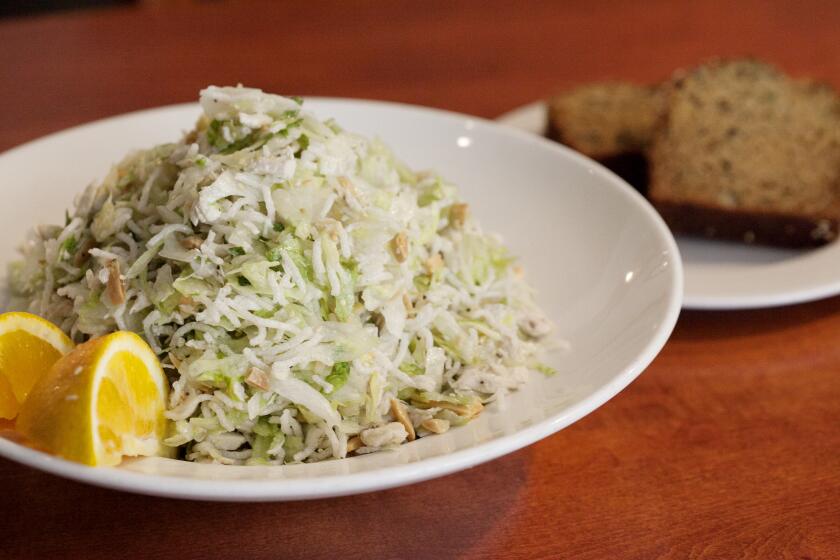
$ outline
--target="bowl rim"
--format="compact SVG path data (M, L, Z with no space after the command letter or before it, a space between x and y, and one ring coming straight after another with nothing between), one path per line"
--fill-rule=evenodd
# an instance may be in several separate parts
M370 471L305 478L241 480L198 478L151 474L115 468L90 467L65 460L25 446L0 436L0 456L61 477L112 489L157 496L203 500L247 502L301 500L343 496L391 488L423 481L453 473L497 458L532 444L568 426L600 407L632 382L655 358L668 340L677 322L683 299L683 265L675 239L660 216L641 195L616 175L593 160L566 147L535 135L484 118L441 109L395 102L364 99L310 96L304 97L307 102L381 107L414 113L421 117L441 117L474 123L490 132L553 152L577 165L582 165L642 211L668 253L667 273L670 277L665 312L657 328L640 352L606 383L577 403L555 414L519 430L458 450L405 464L377 468ZM170 111L174 112L199 108L195 101L143 109L92 121L45 135L0 153L0 160L63 138L124 119ZM253 468L245 466L226 466L225 468Z

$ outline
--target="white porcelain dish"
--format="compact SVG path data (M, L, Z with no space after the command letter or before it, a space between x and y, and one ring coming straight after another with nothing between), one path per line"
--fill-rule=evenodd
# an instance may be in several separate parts
M538 300L557 322L559 334L570 347L551 362L561 372L549 378L536 373L524 389L509 397L503 410L493 405L474 422L446 433L406 444L396 451L313 464L272 467L239 467L197 464L157 458L128 461L119 468L89 468L46 455L14 443L12 434L0 439L0 456L62 476L107 487L148 494L197 499L241 501L306 499L351 494L403 485L451 473L509 453L556 432L602 405L640 374L664 345L677 319L682 299L682 267L677 248L666 226L643 198L609 171L567 149L534 136L471 117L424 108L366 101L309 99L305 106L321 116L334 116L345 128L384 139L403 160L418 168L435 168L456 183L487 230L502 232L538 292ZM0 206L0 263L14 258L14 247L33 224L60 221L75 194L129 150L171 140L194 123L199 111L195 105L179 105L124 115L55 134L0 155L0 178L8 204Z
M836 242L818 249L808 250L786 250L676 236L685 269L685 289L683 307L691 309L740 309L779 306L815 300L840 294L840 244ZM539 101L511 111L497 118L499 123L540 135L545 131L547 116L545 102Z

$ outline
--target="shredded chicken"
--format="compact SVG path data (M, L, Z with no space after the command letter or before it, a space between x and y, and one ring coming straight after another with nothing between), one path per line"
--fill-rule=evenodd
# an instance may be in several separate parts
M402 423L398 422L392 422L382 426L363 430L360 434L361 441L366 446L375 448L398 445L407 439L408 433Z
M551 332L552 328L552 323L544 317L539 315L530 315L519 321L519 327L524 334L532 338L537 339L543 338Z
M460 390L477 392L479 393L494 394L499 391L514 388L520 381L515 377L506 377L499 374L486 368L474 367L469 366L463 369L460 373L457 380L453 383L453 387Z

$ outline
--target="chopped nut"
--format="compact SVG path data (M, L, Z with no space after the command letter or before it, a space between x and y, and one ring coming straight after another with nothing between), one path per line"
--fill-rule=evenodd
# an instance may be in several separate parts
M198 236L193 235L185 237L180 240L180 244L187 250L198 249L203 244L204 240Z
M348 454L352 453L358 449L362 446L362 442L360 436L354 436L347 441L347 452Z
M407 436L408 441L412 441L415 439L416 435L413 425L410 420L404 407L397 399L392 398L390 402L390 410L395 419L404 426L408 435Z
M248 375L245 379L246 383L251 386L266 391L269 389L269 378L266 372L253 366L249 371Z
M449 421L442 419L432 418L425 420L421 423L421 427L431 432L436 434L440 434L446 432L450 427Z
M359 194L357 189L353 183L345 176L340 176L338 179L339 185L344 189L345 193L353 196L354 197L358 197Z
M404 262L408 257L409 252L408 243L408 239L405 233L401 232L394 236L391 242L393 254L398 262Z
M113 305L121 305L125 300L125 291L120 271L119 263L115 260L111 260L106 265L108 272L108 280L106 288L107 297Z
M402 301L406 310L408 316L412 316L414 313L414 307L412 303L410 298L407 293L404 293L402 297Z
M170 361L174 367L178 370L180 369L181 363L182 363L180 359L179 359L170 352L168 355Z
M421 408L439 408L449 410L458 415L469 419L478 415L484 408L479 399L475 399L469 402L471 403L465 405L452 403L445 401L439 401L413 402L414 406Z
M468 212L468 205L465 203L456 203L451 206L449 218L451 224L455 227L460 229L464 226Z
M442 268L444 263L442 257L440 253L436 253L424 262L424 267L428 273L428 274L433 275L437 271Z

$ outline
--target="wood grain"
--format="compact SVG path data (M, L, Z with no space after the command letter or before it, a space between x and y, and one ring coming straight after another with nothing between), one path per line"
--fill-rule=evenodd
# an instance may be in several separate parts
M419 558L840 559L840 298L774 310L721 313L684 312L670 342L646 373L607 405L564 431L522 451L468 471L409 487L356 497L289 504L207 504L127 495L69 482L0 460L0 558L82 557L87 558ZM81 122L141 108L190 100L203 85L240 82L282 92L387 99L435 106L490 117L571 84L610 77L646 81L661 79L674 68L715 55L757 54L798 75L812 75L840 85L840 14L836 2L724 1L685 3L657 0L632 3L599 1L513 3L495 0L486 2L272 3L209 2L147 3L140 7L0 21L0 150Z

